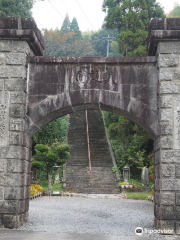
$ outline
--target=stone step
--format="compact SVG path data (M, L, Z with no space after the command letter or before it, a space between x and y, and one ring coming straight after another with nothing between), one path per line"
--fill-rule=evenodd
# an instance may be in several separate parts
M88 111L89 132L90 148L91 157L92 175L92 179L93 183L89 187L89 180L90 176L89 167L88 150L87 139L86 126L85 111L75 113L70 115L70 126L68 134L68 142L70 146L70 151L71 155L67 162L66 167L66 180L67 187L76 188L78 189L78 192L101 193L114 193L121 192L117 188L117 183L115 174L112 171L113 164L112 163L111 157L106 140L104 125L101 112L99 111Z

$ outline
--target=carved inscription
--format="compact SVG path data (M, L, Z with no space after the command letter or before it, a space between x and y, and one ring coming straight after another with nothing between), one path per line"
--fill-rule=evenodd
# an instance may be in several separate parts
M180 193L176 193L176 205L180 205Z
M180 97L178 96L176 97L174 97L174 149L180 149L180 106L179 108L180 101Z
M5 170L6 164L4 163L6 163L4 159L0 159L0 172L4 172Z
M7 120L8 116L8 109L6 105L5 104L1 104L0 107L0 145L1 145L5 144L7 140L8 131L7 127L8 128Z
M22 120L20 119L10 119L10 130L15 131L21 131L22 129Z
M176 165L175 172L176 170L176 177L180 177L180 165Z
M10 144L13 145L20 145L20 134L16 132L10 132L9 141Z
M102 82L102 79L99 79L99 71L97 70L91 70L91 72L89 72L91 80L99 82Z
M1 93L0 91L0 104L5 104L6 106L9 102L9 93L7 92L2 91Z
M83 83L87 81L87 70L82 70L84 71L78 71L76 79L79 83L79 81Z
M98 69L92 69L89 71L86 70L88 69L83 69L85 70L78 71L76 78L76 81L81 82L83 83L87 81L87 80L89 77L91 81L97 81L95 82L105 83L109 82L113 74L113 73L112 69L106 69L102 70ZM118 84L114 81L113 82L114 84Z

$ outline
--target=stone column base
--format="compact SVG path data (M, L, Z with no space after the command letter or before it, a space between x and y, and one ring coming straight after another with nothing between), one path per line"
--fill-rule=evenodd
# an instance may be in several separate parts
M178 236L180 233L180 224L179 227L179 231L176 227L176 223L177 225L176 221L172 220L159 220L156 218L154 218L154 226L158 231L159 229L159 233L163 235L174 235L176 233Z
M9 228L13 229L14 228L18 228L23 225L24 222L27 221L28 221L28 213L24 213L20 214L4 214L3 217L3 227L5 228Z
M56 185L60 184L60 180L55 180L54 183L54 185Z

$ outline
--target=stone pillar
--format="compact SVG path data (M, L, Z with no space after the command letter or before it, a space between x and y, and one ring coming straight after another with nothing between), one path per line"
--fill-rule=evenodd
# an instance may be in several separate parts
M151 23L150 45L150 49L149 53L155 52L157 45L157 65L159 73L159 98L158 102L159 114L159 136L155 143L155 207L154 211L155 217L155 226L157 229L166 230L165 234L180 234L180 30L180 25L178 19L153 19Z
M53 167L55 174L55 178L54 185L60 184L59 175L59 170L60 166L53 166Z
M35 41L36 35L34 31L36 28L34 20L25 18L21 19L17 18L2 18L0 22L1 29L0 34L0 227L12 228L19 227L22 223L28 219L29 199L29 190L31 166L31 139L25 133L26 98L27 90L27 79L28 57L34 55L35 49L38 49ZM29 43L33 42L33 46ZM24 37L27 40L23 40Z

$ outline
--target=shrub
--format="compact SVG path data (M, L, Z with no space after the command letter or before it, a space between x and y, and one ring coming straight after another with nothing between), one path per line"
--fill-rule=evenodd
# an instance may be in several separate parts
M35 196L38 192L41 192L43 188L38 184L31 184L30 187L30 194L31 196Z

